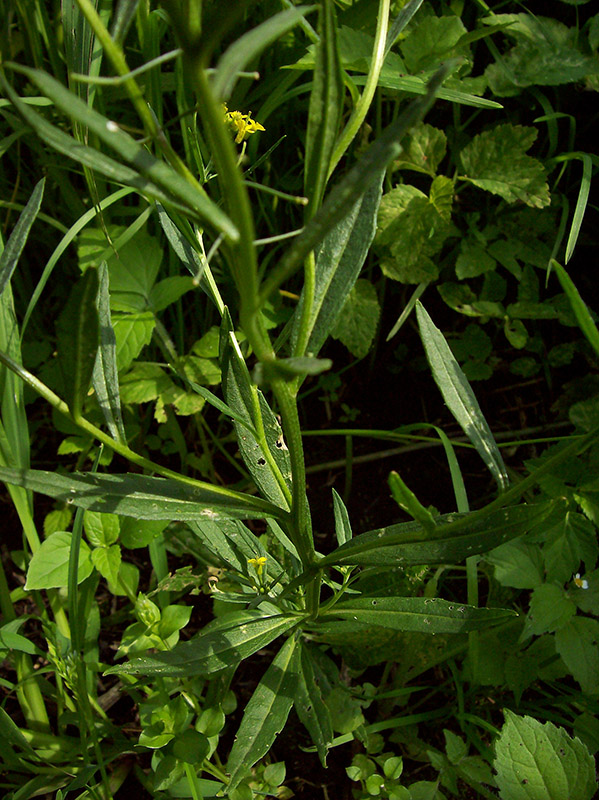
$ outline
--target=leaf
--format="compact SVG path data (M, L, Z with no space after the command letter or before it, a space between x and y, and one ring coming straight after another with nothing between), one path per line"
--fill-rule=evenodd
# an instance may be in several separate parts
M494 269L496 265L496 261L487 253L487 249L483 245L467 239L463 239L460 245L460 252L456 260L456 276L461 280L467 278L476 277Z
M562 587L552 583L544 583L534 589L530 603L530 609L522 637L528 637L533 634L538 635L548 632L553 632L569 624L571 619L576 613L576 605L569 598Z
M537 136L537 129L518 125L503 124L477 135L464 147L459 156L463 172L460 178L468 181L484 190L500 196L509 203L522 202L529 206L540 208L550 205L551 200L544 167L540 161L527 155L526 151L530 148Z
M312 5L300 5L274 15L261 24L254 27L229 46L218 62L213 80L212 89L219 100L226 101L230 97L241 72L267 48L279 38L299 24L307 14L318 6Z
M579 800L591 800L597 788L594 772L594 762L587 749L579 739L569 737L565 730L550 722L542 723L528 716L519 717L508 710L504 710L505 722L495 746L494 767L497 773L496 780L502 800L563 800L570 797Z
M201 632L186 642L180 642L171 650L132 659L126 664L110 668L105 674L125 674L158 675L165 677L188 677L198 675L208 675L228 667L236 667L240 661L265 647L300 621L299 617L280 614L266 615L262 611L253 610L232 613L212 621L203 628Z
M158 398L160 394L174 387L173 383L168 374L157 364L152 363L138 362L121 378L120 387L121 401L125 404L149 402Z
M392 471L389 475L388 481L392 496L396 503L426 530L432 533L435 526L435 522L432 513L422 505L415 495L404 482L396 471Z
M336 537L339 547L352 538L352 530L347 509L341 498L334 488L332 489L333 499Z
M599 70L596 58L583 50L578 26L570 28L553 18L523 14L494 14L482 20L484 24L492 25L509 23L504 34L515 40L517 45L501 56L501 60L487 67L485 75L494 94L501 96L515 95L528 86L553 86L582 81L586 76L596 75Z
M63 588L68 586L69 568L69 561L72 538L72 533L64 531L58 531L43 541L32 557L27 572L27 582L25 587L26 591L55 588ZM84 581L91 573L93 569L90 549L85 542L81 542L78 563L78 583Z
M75 285L70 294L65 308L57 321L58 357L63 376L65 397L71 413L75 419L81 416L82 408L90 386L98 350L100 334L97 301L99 284L97 269L88 269Z
M120 530L120 521L117 515L107 514L89 511L85 511L83 515L83 523L85 532L88 540L93 547L107 547L115 543L119 540Z
M209 520L190 521L189 528L209 552L217 558L217 562L242 574L246 571L246 564L228 534L235 523L231 521L214 522Z
M561 285L569 301L579 326L584 335L597 355L599 355L599 331L591 316L588 308L565 269L556 261L552 259L551 266L556 272Z
M395 630L435 634L440 633L449 633L454 634L483 629L517 615L516 612L507 609L493 608L481 608L449 602L438 598L408 597L388 597L362 597L337 603L328 611L322 612L315 628L316 632L326 640L332 635L334 641L337 636L351 635L352 628L363 626L378 626ZM330 621L331 617L343 617L343 621Z
M521 589L532 589L540 585L543 581L543 560L539 546L520 541L512 541L495 548L485 556L485 560L494 566L494 577L501 585Z
M300 667L294 705L297 714L300 720L309 733L314 743L322 765L326 768L326 760L329 747L333 740L333 731L330 713L328 708L324 701L320 685L316 678L312 663L311 648L301 641Z
M264 500L230 490L222 489L198 482L194 485L170 479L131 474L73 473L66 475L38 470L24 470L0 468L0 480L38 492L86 509L152 520L181 520L231 518L263 518L267 516L280 517L281 510Z
M127 369L145 346L150 343L156 322L153 312L147 311L136 313L124 313L116 312L112 317L113 328L116 341L116 353L117 369L121 372Z
M470 54L470 47L459 43L467 31L459 17L455 15L441 17L431 16L424 17L412 27L410 32L401 44L401 49L408 71L414 73L427 69L435 68L445 59L457 56L468 58Z
M227 770L230 774L229 793L237 786L249 772L252 766L269 751L277 735L282 731L294 701L298 678L300 653L296 638L290 636L275 657L254 692L247 705L227 763Z
M39 211L43 196L46 178L42 178L36 185L25 207L21 213L0 256L0 296L4 291L5 287L10 281L27 240L31 228Z
M430 258L439 252L451 229L446 207L441 212L432 201L432 195L429 199L421 191L410 185L400 185L386 194L382 199L379 213L377 234L375 243L383 256L381 267L386 276L404 283L427 283L438 278L438 265Z
M185 293L192 290L197 286L195 280L190 276L172 276L159 281L156 285L152 287L148 300L149 307L156 313L162 311L168 306L175 302Z
M544 553L546 580L561 583L566 583L579 568L581 562L584 562L586 570L590 571L596 564L599 548L595 526L583 515L569 510L559 524L547 532Z
M524 533L547 520L552 512L559 509L552 500L544 503L512 506L496 511L481 519L473 511L469 514L448 514L435 518L436 528L433 536L418 523L414 522L403 523L373 530L353 537L351 541L336 549L319 562L322 566L351 564L389 567L395 565L406 567L419 564L457 563L469 556L488 551ZM473 513L472 522L468 519Z
M422 123L417 126L406 136L406 140L399 158L394 162L394 166L399 169L410 169L428 174L434 177L438 167L445 156L447 147L447 138L443 131L428 124Z
M98 547L92 550L91 555L91 559L93 564L103 578L112 583L117 583L121 562L121 549L118 544L114 544L107 547Z
M331 332L337 329L342 310L358 278L374 236L378 209L381 196L382 172L368 190L360 196L348 211L347 215L328 232L317 253L314 295L312 305L312 311L308 327L309 336L306 352L317 355ZM292 321L292 343L296 342L299 335L300 322L302 318L303 291ZM368 290L356 290L362 293Z
M154 158L146 148L125 132L115 123L94 110L49 75L43 72L20 65L12 64L13 69L29 78L41 91L53 101L57 108L95 134L99 140L117 152L121 159L132 164L139 173L162 189L168 197L172 198L185 206L188 214L192 214L197 219L210 224L218 231L233 241L238 241L239 233L229 218L215 203L211 201L202 189L183 178L169 165Z
M108 282L108 273L105 261L98 269L99 285L97 299L97 307L100 335L99 346L92 375L92 383L98 403L102 411L111 435L117 441L126 442L126 436L123 423L119 390L117 363L116 338L112 323L110 312L110 300Z
M227 403L237 415L234 421L240 453L256 484L264 496L284 509L290 508L291 488L291 467L288 450L283 438L282 429L262 393L252 382L232 329L230 318L225 313L221 330L221 365L223 377L223 392ZM263 436L257 433L262 428Z
M471 388L442 333L434 324L419 300L416 305L416 310L420 332L434 379L440 389L446 403L456 420L477 450L501 489L507 488L508 482L507 472L502 457Z
M343 106L343 96L344 90L336 38L336 24L334 3L330 0L326 0L321 6L319 17L319 40L316 46L316 55L306 134L304 180L304 193L309 200L305 218L309 219L320 206L329 174L331 159L339 131Z
M580 685L582 690L586 695L595 696L599 695L599 621L595 619L585 618L578 616L556 631L555 638L556 649L574 678Z
M166 528L169 520L144 520L130 517L126 517L120 521L120 535L119 540L123 547L130 549L145 547Z
M358 279L347 297L343 306L331 331L333 338L340 340L356 358L362 358L367 355L374 339L381 312L376 290L370 281L363 279Z

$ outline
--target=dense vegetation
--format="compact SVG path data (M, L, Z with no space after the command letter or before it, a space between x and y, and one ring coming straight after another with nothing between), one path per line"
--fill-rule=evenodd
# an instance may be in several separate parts
M0 0L0 479L6 485L0 584L0 785L6 798L319 798L589 800L597 793L594 756L599 750L599 379L599 332L591 305L596 238L591 187L599 158L593 151L599 71L599 15L586 0L545 2L541 17L518 2L349 0L240 2L152 0Z

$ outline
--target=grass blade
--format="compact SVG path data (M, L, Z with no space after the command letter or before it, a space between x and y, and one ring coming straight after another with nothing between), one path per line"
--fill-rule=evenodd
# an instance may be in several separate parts
M0 257L0 294L1 296L12 276L28 237L32 225L39 211L42 201L45 183L45 178L42 178L36 185L8 240Z
M555 270L562 287L568 298L581 330L589 342L596 354L599 355L599 331L591 316L587 307L574 284L565 269L556 261L552 259L551 264Z
M507 472L501 454L468 381L453 354L444 336L434 323L420 302L415 306L421 335L433 376L451 412L479 453L502 490L508 486Z
M580 156L583 164L583 172L578 196L566 247L565 260L566 265L573 254L578 238L580 230L586 209L591 186L592 171L593 165L590 156L583 152Z

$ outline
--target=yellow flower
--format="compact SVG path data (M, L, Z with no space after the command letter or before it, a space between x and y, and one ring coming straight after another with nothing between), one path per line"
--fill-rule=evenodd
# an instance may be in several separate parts
M255 558L248 559L248 564L251 564L255 569L258 576L262 576L263 569L267 561L267 557L259 557Z
M236 143L240 143L256 132L266 130L261 124L251 118L251 111L246 115L238 111L229 111L225 103L224 105L224 117L225 121L236 134L235 139Z

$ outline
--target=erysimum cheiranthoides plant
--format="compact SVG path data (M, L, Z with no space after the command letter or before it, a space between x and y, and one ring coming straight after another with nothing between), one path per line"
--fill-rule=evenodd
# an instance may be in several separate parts
M76 766L94 774L98 763L105 788L110 780L99 750L93 671L105 668L83 657L88 630L84 610L91 601L89 577L100 575L131 598L137 622L127 629L119 653L131 659L104 671L138 690L142 745L156 751L153 791L165 790L183 779L187 796L248 797L250 771L269 751L294 706L324 764L334 734L323 691L321 647L401 631L435 634L468 633L475 649L479 630L508 622L515 614L509 609L477 607L475 557L566 512L561 502L519 503L520 498L557 464L587 448L596 430L570 443L517 485L509 486L504 462L464 375L425 309L417 305L418 322L431 369L448 405L498 483L499 495L485 507L470 513L459 473L453 470L458 512L437 516L422 505L396 472L389 478L392 495L414 521L354 535L344 502L334 494L336 548L325 556L315 549L297 399L304 380L331 367L319 354L357 280L373 239L385 170L399 154L401 138L424 117L453 65L447 63L331 188L328 184L368 113L386 53L422 3L412 0L389 25L390 0L380 0L374 50L362 93L343 124L345 93L333 0L314 6L290 6L242 35L213 59L225 32L215 4L182 4L167 0L162 5L179 40L185 86L193 93L209 162L201 182L173 148L126 62L122 45L130 19L120 4L110 33L89 0L68 7L110 61L139 118L146 138L139 142L117 121L95 110L89 96L68 88L41 69L7 63L14 80L1 75L4 92L26 125L48 145L82 164L92 186L94 173L136 191L149 202L172 249L213 302L221 316L218 355L222 377L222 398L189 378L174 358L170 366L188 388L231 420L243 460L260 496L187 477L142 456L129 447L122 419L118 375L107 265L89 266L71 292L59 337L59 356L65 377L62 398L23 367L9 283L42 199L43 183L38 184L5 250L0 277L3 307L2 354L5 396L17 397L17 412L3 404L0 478L8 484L32 550L25 591L48 590L55 621L55 665L70 694L67 706L96 750L93 764L84 746ZM313 37L314 68L305 140L303 227L275 262L261 261L248 185L236 145L264 126L227 106L241 74L272 43L301 24ZM186 641L177 641L189 618L188 610L174 604L160 607L128 586L119 544L127 518L152 523L185 522L201 549L228 572L219 616ZM135 465L141 472L117 474L94 470L64 474L31 469L8 421L22 412L22 387L16 375L89 437ZM469 603L457 604L440 598L397 595L359 587L365 570L400 571L413 566L455 563L467 559ZM227 692L239 662L274 644L276 652L247 704L226 763L214 756ZM31 525L29 492L40 492L79 508L71 534L60 530L40 544ZM302 270L301 298L282 335L273 343L262 313L275 294ZM26 657L18 663L24 718L49 736L42 697ZM74 137L40 114L16 91L15 80L23 80L73 123ZM217 252L235 285L237 309L232 319L211 263ZM90 384L106 428L88 419ZM268 537L258 539L243 522L266 519ZM29 743L4 719L17 749ZM161 563L160 543L153 542L153 565ZM10 613L10 596L2 589L3 613ZM54 570L56 552L63 556L61 577ZM307 20L318 12L317 31ZM69 786L62 774L54 785ZM454 451L444 438L449 460Z

